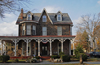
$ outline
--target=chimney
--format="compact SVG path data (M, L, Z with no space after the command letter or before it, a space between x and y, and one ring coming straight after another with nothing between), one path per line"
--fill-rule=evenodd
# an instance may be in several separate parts
M23 7L21 10L21 19L23 19Z

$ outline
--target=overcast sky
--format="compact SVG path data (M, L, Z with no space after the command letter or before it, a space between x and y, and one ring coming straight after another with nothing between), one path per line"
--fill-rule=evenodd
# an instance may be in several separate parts
M32 2L30 3L32 4L27 7L22 9L27 9L27 10L32 12L35 13L41 13L44 7L46 9L48 13L57 13L59 10L63 13L68 13L72 21L74 26L73 27L73 31L72 29L73 35L76 35L75 25L77 25L77 23L81 21L81 16L83 15L92 14L90 15L97 14L100 12L100 0L31 0ZM11 13L5 13L5 18L2 20L0 20L0 35L18 35L18 25L15 24L18 17L20 13L21 12L16 12L15 14Z

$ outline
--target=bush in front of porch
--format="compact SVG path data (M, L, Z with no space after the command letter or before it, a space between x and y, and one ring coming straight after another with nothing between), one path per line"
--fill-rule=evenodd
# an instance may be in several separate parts
M60 52L59 55L52 55L51 57L51 61L54 61L54 59L61 59L65 62L70 61L70 56L68 55L66 55L62 52Z
M7 55L1 55L0 57L0 61L5 62L6 62L11 58Z

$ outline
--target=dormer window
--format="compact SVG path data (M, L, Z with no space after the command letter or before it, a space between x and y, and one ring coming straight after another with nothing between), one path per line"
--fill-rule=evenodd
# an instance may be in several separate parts
M31 20L31 15L30 12L27 16L27 20Z
M46 15L43 15L42 20L44 22L48 21L47 20L47 19Z
M57 17L57 21L62 21L62 17L61 14L58 14Z

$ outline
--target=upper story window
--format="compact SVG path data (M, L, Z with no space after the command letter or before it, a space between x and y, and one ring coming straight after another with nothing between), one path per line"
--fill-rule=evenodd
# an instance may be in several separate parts
M48 21L47 20L47 19L46 15L43 15L42 20L44 22Z
M22 35L25 35L25 24L22 28Z
M57 17L57 21L62 21L62 17L61 14L58 14Z
M37 26L33 25L32 35L36 35L36 27Z
M63 27L59 26L57 28L57 35L62 35L62 28Z
M27 35L31 35L31 25L27 25Z
M47 27L42 27L42 35L45 36L47 35Z
M31 20L31 15L30 12L27 16L27 20Z

